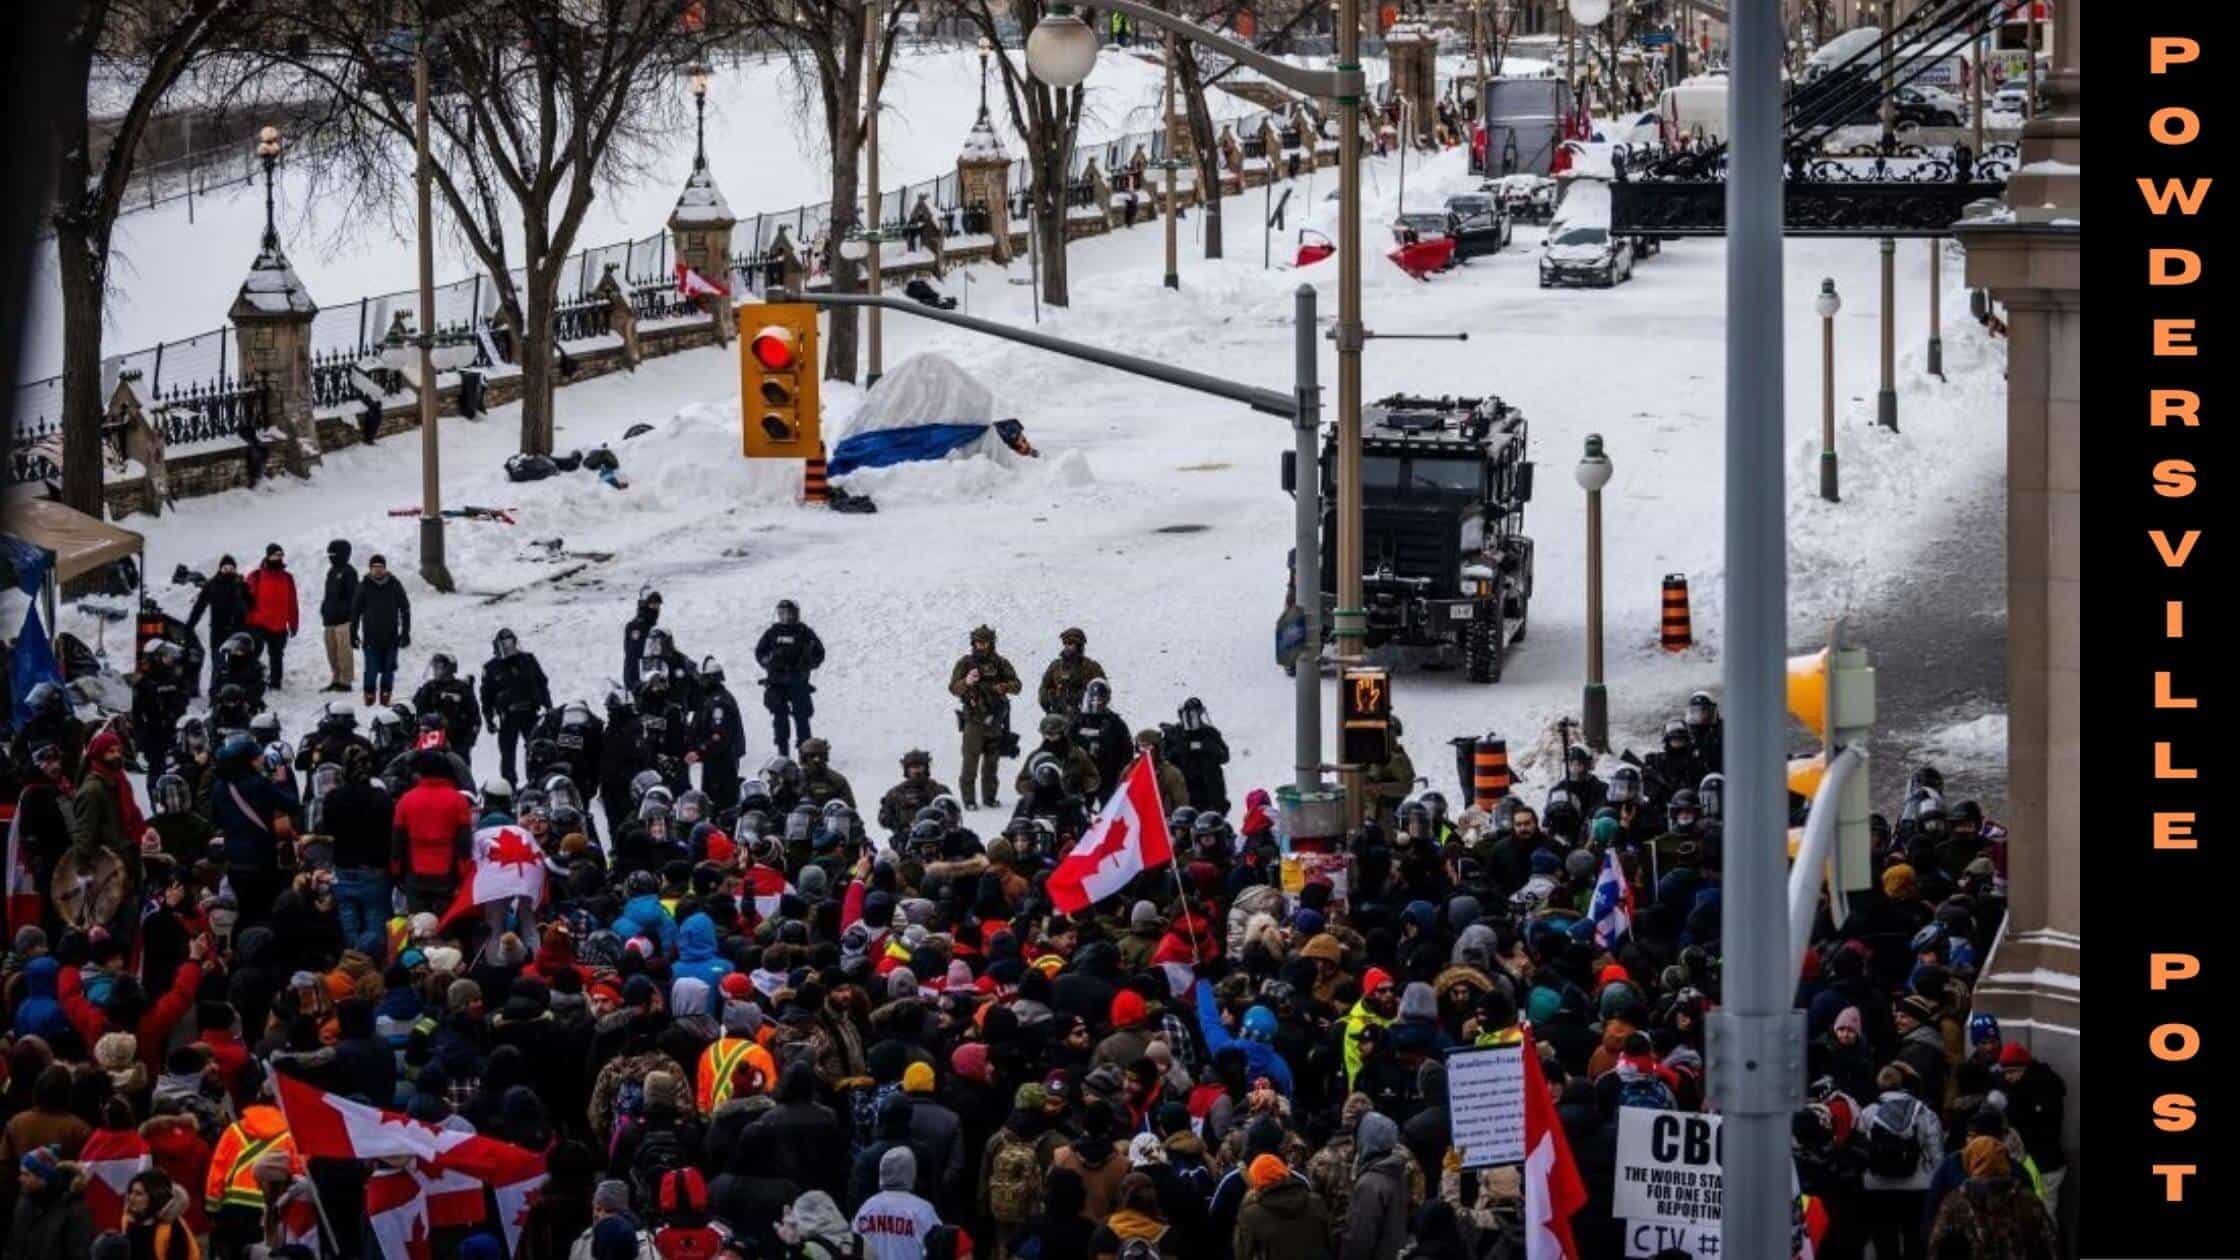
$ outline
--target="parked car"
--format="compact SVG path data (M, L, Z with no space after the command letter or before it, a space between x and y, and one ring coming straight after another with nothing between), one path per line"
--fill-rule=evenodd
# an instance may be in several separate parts
M1916 84L1898 88L1894 94L1897 126L1914 125L1926 127L1956 127L1962 125L1967 108L1958 97L1941 88Z
M1544 176L1520 173L1501 177L1482 186L1481 191L1490 193L1504 209L1511 223L1521 222L1539 224L1548 222L1554 213L1558 189L1557 181Z
M1567 182L1562 200L1543 240L1538 279L1542 288L1564 285L1612 287L1630 278L1637 252L1633 239L1611 233L1611 205L1609 184L1601 179L1579 178Z
M1494 196L1483 192L1457 195L1449 198L1446 205L1450 234L1456 238L1456 259L1461 260L1498 253L1510 243L1514 230L1506 210Z
M2024 113L2026 103L2029 99L2029 82L2027 77L2018 76L2001 83L1992 98L1989 108L1998 112L2019 115ZM2046 100L2043 83L2041 79L2037 100L2040 111L2044 108Z

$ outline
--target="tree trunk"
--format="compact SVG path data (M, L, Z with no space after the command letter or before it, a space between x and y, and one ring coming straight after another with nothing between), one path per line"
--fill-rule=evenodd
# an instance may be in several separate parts
M1061 178L1053 188L1046 180L1035 192L1038 211L1034 217L1033 229L1037 234L1042 301L1047 306L1070 307L1065 226L1067 214L1065 183Z
M56 239L63 304L63 455L62 502L99 519L105 517L103 498L104 470L101 430L106 400L101 397L102 287L92 255L96 247L79 225L68 221L57 225Z
M1184 46L1178 46L1177 67L1178 88L1183 98L1192 138L1203 212L1201 227L1205 259L1221 259L1224 255L1222 220L1222 171L1204 81L1194 55Z
M848 226L861 222L859 146L856 127L848 126L832 138L831 177L831 225L825 244L832 292L855 293L865 288L859 278L859 265L841 256L838 245ZM857 377L860 321L855 307L827 307L825 379L854 381Z
M551 454L555 444L555 308L556 278L541 274L543 267L530 270L525 327L516 331L517 357L522 381L520 447L523 454Z

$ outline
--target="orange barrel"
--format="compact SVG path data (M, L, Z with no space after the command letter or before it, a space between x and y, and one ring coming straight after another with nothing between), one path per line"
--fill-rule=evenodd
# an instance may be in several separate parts
M1687 580L1685 574L1667 574L1663 580L1662 591L1662 617L1660 642L1664 650L1675 652L1686 650L1693 646L1692 625L1690 613Z
M1509 793L1513 778L1508 759L1505 740L1489 736L1476 741L1474 753L1473 778L1473 802L1476 808L1490 812L1498 801Z

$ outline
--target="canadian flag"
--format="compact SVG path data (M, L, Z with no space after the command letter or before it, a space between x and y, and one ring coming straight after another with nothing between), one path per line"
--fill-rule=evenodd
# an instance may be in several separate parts
M1156 865L1172 861L1171 842L1160 804L1156 775L1147 753L1139 756L1123 777L1121 789L1114 794L1095 821L1049 877L1048 887L1054 906L1067 913L1075 913L1118 891L1137 875Z
M98 1129L89 1134L80 1150L78 1160L88 1174L85 1196L96 1234L121 1229L125 1198L131 1179L152 1166L148 1145L136 1130Z
M313 1184L307 1176L299 1178L282 1196L278 1206L278 1229L281 1246L294 1245L304 1246L314 1255L321 1253L320 1214Z
M687 298L702 296L728 296L728 289L702 276L685 262L679 261L675 268L677 287L680 294Z
M410 1170L383 1166L366 1181L364 1201L367 1222L380 1246L384 1260L432 1260L431 1231L426 1201L421 1185Z
M413 1166L412 1172L426 1196L430 1223L435 1228L470 1227L481 1223L486 1216L481 1182L468 1174L442 1164L421 1161ZM439 1147L455 1133L470 1137L475 1135L473 1124L454 1114L444 1120L436 1137Z
M400 1156L431 1160L439 1154L436 1136L429 1128L400 1114L347 1099L274 1071L276 1097L301 1158L371 1159Z
M7 821L6 922L10 937L23 926L41 924L43 901L29 855L22 844L19 801L0 803L0 813Z
M761 918L768 919L778 914L782 897L787 893L794 892L794 888L781 871L762 864L756 864L747 871L747 883L756 914Z
M518 897L541 903L545 894L547 871L545 854L532 836L517 826L503 825L479 830L473 839L473 855L459 891L443 918L444 926L470 914L480 905Z
M1528 1029L1522 1043L1525 1104L1525 1161L1524 1168L1526 1260L1579 1260L1580 1253L1571 1230L1570 1217L1586 1204L1587 1194L1539 1065L1535 1044Z
M440 1153L429 1167L447 1176L464 1176L477 1186L489 1185L495 1197L499 1220L506 1237L508 1254L516 1253L528 1212L548 1176L545 1161L541 1154L513 1144L464 1131L446 1130L434 1134Z

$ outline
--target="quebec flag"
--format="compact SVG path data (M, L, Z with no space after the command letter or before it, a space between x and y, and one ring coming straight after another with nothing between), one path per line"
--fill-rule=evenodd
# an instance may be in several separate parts
M1593 924L1595 945L1608 949L1628 935L1634 911L1634 893L1624 875L1616 848L1605 850L1602 866L1598 874L1589 917Z

